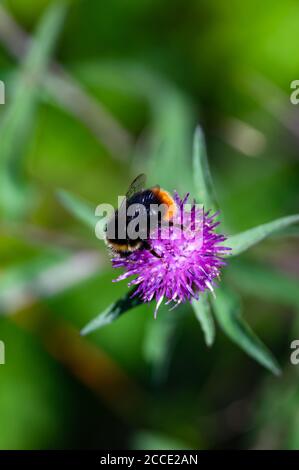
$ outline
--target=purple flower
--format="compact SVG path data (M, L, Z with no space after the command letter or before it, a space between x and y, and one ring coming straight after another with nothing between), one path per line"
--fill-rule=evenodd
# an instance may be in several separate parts
M222 256L231 249L220 244L227 240L224 235L215 232L215 228L220 224L214 220L219 213L210 214L210 211L206 212L197 205L188 203L188 193L183 200L175 193L174 198L177 208L173 221L174 227L157 227L148 241L151 247L160 257L155 257L148 249L136 250L126 257L117 257L111 260L113 267L126 269L115 281L123 280L132 276L134 277L127 286L135 286L133 297L138 296L144 303L156 299L155 318L159 307L165 298L167 304L173 302L174 307L183 302L198 298L206 290L212 291L216 285L215 281L220 275L221 268L226 264Z

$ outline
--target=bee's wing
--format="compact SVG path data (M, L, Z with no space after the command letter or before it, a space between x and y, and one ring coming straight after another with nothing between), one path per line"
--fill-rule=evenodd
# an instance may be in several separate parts
M145 186L146 180L146 175L144 174L139 174L133 181L130 185L126 193L126 194L121 203L120 208L123 209L129 199L135 194L143 190Z
M134 179L129 188L126 194L126 199L128 199L132 197L135 194L141 191L145 188L146 179L146 175L144 174L140 174Z

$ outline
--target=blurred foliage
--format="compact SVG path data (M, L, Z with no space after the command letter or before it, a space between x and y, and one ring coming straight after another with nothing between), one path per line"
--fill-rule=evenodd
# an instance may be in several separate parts
M290 342L298 337L298 231L289 232L287 238L274 237L229 262L223 278L242 300L243 317L276 355L283 374L278 378L270 375L217 330L213 346L208 349L189 305L176 312L162 311L158 322L152 318L152 306L141 306L121 316L118 321L82 339L79 330L98 313L127 293L126 283L115 284L103 242L96 240L92 229L76 220L93 221L93 207L102 202L116 203L117 195L124 193L132 176L146 170L151 184L160 183L169 189L188 190L196 196L205 188L190 187L189 178L199 170L192 163L192 133L198 121L202 125L226 233L237 233L299 211L298 109L289 102L290 82L298 77L297 33L299 4L294 0L277 3L256 0L204 2L117 1L73 0L68 2L5 0L0 5L0 78L6 84L6 104L0 106L0 200L1 204L0 247L0 307L1 313L0 338L6 345L6 365L0 365L0 388L1 448L225 448L298 448L298 367L290 364ZM212 343L213 332L210 321L204 321L207 344ZM85 200L92 202L86 213Z

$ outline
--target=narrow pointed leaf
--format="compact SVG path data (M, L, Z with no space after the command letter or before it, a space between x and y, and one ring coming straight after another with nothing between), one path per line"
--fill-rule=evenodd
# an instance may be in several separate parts
M66 253L55 251L43 253L30 259L12 266L8 266L2 274L0 280L0 315L6 315L14 313L25 306L30 305L38 299L53 296L58 291L69 288L72 283L77 281L78 277L71 278L69 266L72 266L72 259L70 255Z
M63 206L73 215L79 220L84 223L88 227L94 229L97 223L97 219L95 215L95 211L91 204L67 191L63 190L58 190L57 193L59 199Z
M257 262L250 261L246 261L239 259L233 259L229 265L226 274L231 281L244 293L258 297L264 300L266 300L299 309L298 281L296 278L291 276L272 266L268 266Z
M189 144L195 123L195 119L192 105L183 93L168 83L164 83L163 87L151 97L151 106L153 117L153 122L151 136L151 149L149 163L149 167L147 173L149 178L154 184L158 183L170 191L176 190L180 192L192 192L192 174L190 165L188 159L191 149Z
M266 368L276 375L279 375L280 369L276 360L268 349L251 329L242 316L238 297L233 293L222 287L217 290L217 295L213 302L216 317L221 327L225 333L249 355Z
M275 235L284 230L288 227L294 224L299 223L299 214L285 217L276 220L253 228L235 235L230 236L227 242L228 246L232 248L229 256L236 256L250 248L271 235Z
M143 302L137 297L131 298L134 290L131 290L123 297L114 303L109 306L106 310L89 322L81 331L81 335L86 335L112 322L131 309L141 304Z
M174 340L178 318L176 315L169 315L169 310L167 306L162 305L159 310L158 319L151 318L148 323L145 333L145 337L143 345L143 351L145 359L152 367L152 376L155 383L161 383L167 376L168 371L173 349Z
M193 169L194 185L196 193L197 198L199 203L203 203L206 208L216 210L218 209L218 205L216 197L213 183L210 170L209 165L205 141L203 133L200 127L198 126L195 131L194 137L193 148Z
M211 346L213 344L215 336L215 327L214 320L212 315L210 303L208 297L204 293L199 300L194 300L191 304L193 308L195 315L199 322L202 328L207 346Z

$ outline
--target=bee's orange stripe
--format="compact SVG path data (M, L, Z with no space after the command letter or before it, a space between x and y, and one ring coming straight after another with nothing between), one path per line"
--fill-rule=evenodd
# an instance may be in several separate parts
M171 220L175 214L176 212L176 205L173 199L168 192L162 189L153 187L152 190L158 199L159 198L161 204L164 204L168 206L168 209L164 217L167 220Z

